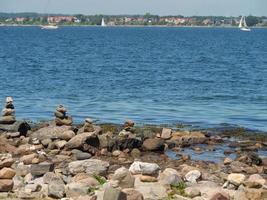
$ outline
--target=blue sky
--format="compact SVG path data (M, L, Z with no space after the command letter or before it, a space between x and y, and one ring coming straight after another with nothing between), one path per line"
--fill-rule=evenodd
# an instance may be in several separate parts
M231 16L248 15L250 14L260 16L267 15L267 0L0 0L0 12L39 12L43 13L47 12L51 13L86 14L142 14L149 12L153 14L166 15L175 15L180 14L188 16L193 15L220 15ZM47 5L49 5L47 9Z

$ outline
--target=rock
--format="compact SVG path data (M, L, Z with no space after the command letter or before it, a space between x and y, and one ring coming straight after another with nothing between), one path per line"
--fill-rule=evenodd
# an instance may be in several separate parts
M141 182L140 177L141 176L137 176L135 180L135 189L141 193L143 195L144 199L158 200L167 199L167 197L168 197L166 188L158 182Z
M172 136L171 140L175 141L177 144L184 145L200 144L205 142L207 139L203 133L195 131L196 132L176 132L172 134Z
M232 163L233 161L231 158L227 157L224 159L224 165L228 165Z
M90 188L96 188L100 185L99 181L98 181L93 177L91 175L85 174L78 174L72 178L72 182L80 183Z
M139 149L142 145L142 141L140 139L134 138L124 138L117 137L113 138L109 141L108 148L109 151L119 150L123 150L127 149L131 150L135 148Z
M22 135L26 136L27 132L31 129L30 125L26 122L24 121L16 121L15 123L11 124L0 124L0 133L3 132L19 132L21 136Z
M123 152L119 150L116 150L112 152L112 156L117 157Z
M266 200L267 198L267 191L263 189L258 189L246 188L245 191L245 195L247 199L252 200Z
M153 163L149 163L145 162L135 161L136 162L132 163L129 169L129 170L132 174L136 174L151 175L157 175L160 169L160 168L157 164Z
M75 198L76 196L76 198L80 196L87 195L89 191L87 190L89 189L87 185L83 183L77 183L73 182L71 183L66 185L66 196L69 197Z
M154 176L142 175L140 178L141 181L144 182L157 182L157 178L153 177Z
M138 191L134 189L130 188L127 188L122 190L125 194L126 192L127 198L127 200L144 200L144 198L142 194Z
M16 168L16 175L24 177L25 176L30 173L31 166L29 165L24 165L23 163L19 163Z
M250 175L250 176L244 183L247 187L252 188L259 188L266 184L266 180L261 176L258 174L252 174L254 175Z
M72 132L69 131L71 131L71 127L69 126L48 126L50 127L45 127L38 130L32 133L30 137L33 139L34 138L36 138L41 141L47 139L61 139L63 140L72 138L74 136Z
M186 188L185 189L185 195L188 197L193 198L197 196L200 196L201 194L200 190L196 188L190 187Z
M59 149L61 149L65 146L67 142L65 140L62 140L55 142L55 146Z
M69 172L74 175L85 172L89 174L95 174L102 175L106 175L109 165L109 163L108 162L95 159L86 159L88 160L76 161L70 162L68 165Z
M93 156L89 153L81 152L79 152L75 154L75 158L78 160L85 160L90 158Z
M20 161L24 163L26 165L32 164L32 161L33 159L38 157L39 156L35 153L33 153L31 154L22 156L20 159Z
M12 179L16 174L16 173L13 169L9 168L4 168L0 170L0 179Z
M109 187L105 189L104 193L103 200L127 200L127 196L126 193L125 193L118 189L111 187Z
M132 148L131 155L133 158L139 158L141 155L141 153L139 149L135 148L133 150Z
M232 173L228 175L227 180L228 181L232 184L236 186L238 186L243 183L245 179L245 175L236 173Z
M16 161L12 158L8 158L6 159L5 159L1 161L0 162L0 169L1 169L5 167L11 167L11 165Z
M61 177L52 172L46 172L43 177L43 181L45 184L49 184L53 182L53 183L62 184L64 183Z
M182 182L183 182L180 176L176 170L171 168L166 168L161 174L160 172L159 178L159 182L163 185L168 185L166 186L173 185L177 185Z
M221 192L218 192L214 194L210 199L211 200L230 200L229 195L226 194Z
M47 172L50 172L54 170L54 165L53 163L43 162L42 163L36 164L31 165L31 174L34 176L39 176L43 175Z
M53 198L57 198L59 199L64 197L65 195L65 186L62 182L62 184L60 184L57 182L50 182L48 185L48 196L49 196Z
M14 182L13 184L13 180L7 179L0 179L0 192L8 192L12 190L13 186Z
M128 169L124 168L126 167L122 167L118 169L117 169L114 174L112 178L112 180L117 180L120 187L123 188L130 188L134 187L134 183L135 179L131 174Z
M87 133L82 133L75 136L67 142L65 146L69 149L83 149L83 145L86 144L96 147L99 147L99 140L96 134L96 132L88 132L90 133L85 132Z
M201 172L198 170L191 170L193 171L189 171L185 176L186 181L190 182L191 183L196 183L197 181L201 176Z
M151 139L146 139L143 143L143 148L148 151L164 151L165 148L164 141L163 139L155 138Z
M164 128L162 129L161 138L167 140L171 138L172 136L172 130L168 128Z
M45 147L47 147L51 142L52 144L52 140L49 138L41 140L41 144Z

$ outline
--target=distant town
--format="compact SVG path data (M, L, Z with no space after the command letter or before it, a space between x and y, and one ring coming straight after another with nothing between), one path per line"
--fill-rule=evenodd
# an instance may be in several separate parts
M241 16L235 17L213 16L184 16L180 15L174 16L165 16L153 15L149 13L142 15L84 15L80 14L74 15L50 14L26 13L0 13L0 25L43 25L49 23L53 23L59 25L81 25L100 25L103 17L107 26L153 26L151 25L160 26L212 26L225 27L238 26ZM265 16L260 17L254 16L247 16L246 21L248 26L257 27L267 27L267 17Z

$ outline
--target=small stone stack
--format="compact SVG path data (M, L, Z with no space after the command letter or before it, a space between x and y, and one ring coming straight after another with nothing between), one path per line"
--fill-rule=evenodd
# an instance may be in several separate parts
M2 118L0 120L0 124L12 124L16 121L15 116L15 108L13 104L13 100L12 97L7 97L6 99L6 103L5 107L2 111Z
M84 127L84 132L94 132L95 130L93 124L93 120L89 118L86 118L85 121L84 125L83 129Z
M61 126L65 125L70 126L72 125L73 121L71 116L67 116L66 112L67 112L66 108L62 105L60 105L56 108L55 115L55 122L57 126Z
M124 123L124 127L123 130L119 133L119 137L124 138L135 138L135 130L134 126L135 124L132 120L128 120Z
M10 168L14 161L11 155L10 154L6 154L11 156L8 157L4 156L1 158L0 159L0 192L8 192L12 190L13 188L14 183L12 179L15 175L16 174L15 170L14 170Z

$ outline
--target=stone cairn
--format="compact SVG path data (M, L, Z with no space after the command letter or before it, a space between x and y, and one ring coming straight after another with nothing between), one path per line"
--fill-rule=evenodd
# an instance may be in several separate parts
M119 137L124 138L135 138L135 130L134 126L135 124L132 120L128 120L124 123L123 128L124 126L123 130L119 133Z
M83 129L84 127L84 132L94 132L95 130L93 124L93 120L89 118L86 118L85 121L84 125Z
M56 108L55 115L55 122L57 126L62 126L64 125L71 126L73 122L72 117L67 115L66 112L67 112L66 108L62 105L60 105Z
M12 124L16 121L15 116L15 108L13 104L13 100L12 97L7 97L6 100L6 104L3 110L2 111L2 117L0 119L0 124Z

